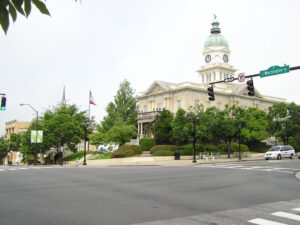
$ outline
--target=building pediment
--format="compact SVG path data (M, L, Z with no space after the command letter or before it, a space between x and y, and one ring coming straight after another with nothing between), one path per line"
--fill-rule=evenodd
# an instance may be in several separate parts
M144 91L144 95L154 94L164 92L170 90L172 85L174 85L174 84L166 82L160 81L154 81L146 91L145 93Z
M237 85L237 87L235 91L236 94L239 95L243 95L248 96L248 92L249 92L247 88L247 85L245 84L240 84L242 85ZM254 89L254 96L259 98L263 98L262 94L255 88Z

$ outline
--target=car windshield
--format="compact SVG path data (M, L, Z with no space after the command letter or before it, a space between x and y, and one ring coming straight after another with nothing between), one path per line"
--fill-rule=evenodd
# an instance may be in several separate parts
M280 147L273 147L268 150L270 151L279 151L280 149Z

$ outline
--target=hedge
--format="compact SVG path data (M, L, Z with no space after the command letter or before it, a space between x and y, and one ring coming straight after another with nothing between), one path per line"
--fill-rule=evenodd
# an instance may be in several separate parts
M204 151L204 145L200 144L196 144L195 147L196 152L199 152L197 153ZM193 145L191 144L186 145L182 146L182 149L185 150L193 150Z
M174 152L176 150L182 149L182 147L181 146L171 145L157 145L153 146L150 150L150 151L152 154L156 152L157 151L169 151Z
M117 151L113 152L112 157L113 158L122 158L134 156L134 155L139 154L142 152L140 147L135 145L122 145Z
M218 151L221 152L227 153L228 152L227 145L225 144L221 144L217 146ZM239 145L240 144L235 143L231 144L231 153L236 152L240 151L239 150ZM243 144L240 145L241 147L241 152L248 152L249 150L248 146Z
M174 156L174 151L168 150L159 150L155 151L152 155L153 156Z
M151 151L149 150L153 147L154 143L154 139L152 138L142 138L140 141L141 152L142 151Z

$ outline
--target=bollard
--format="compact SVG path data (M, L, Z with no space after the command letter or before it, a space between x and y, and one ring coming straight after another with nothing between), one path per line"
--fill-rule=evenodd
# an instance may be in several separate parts
M79 165L78 156L76 159L76 167L80 166Z

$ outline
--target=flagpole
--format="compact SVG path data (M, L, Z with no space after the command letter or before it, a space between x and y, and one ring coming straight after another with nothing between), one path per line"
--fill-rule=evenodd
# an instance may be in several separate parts
M91 96L91 92L89 89L89 115L88 113L89 122L90 124L90 100ZM89 150L89 139L88 141L88 152Z

